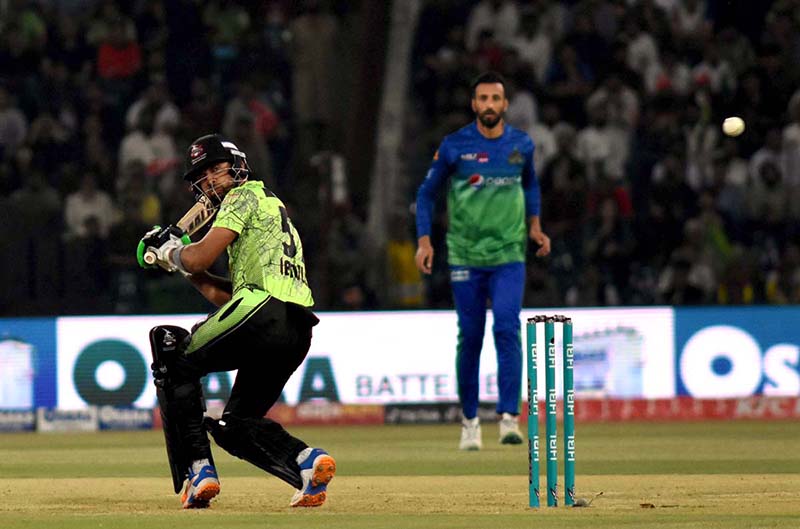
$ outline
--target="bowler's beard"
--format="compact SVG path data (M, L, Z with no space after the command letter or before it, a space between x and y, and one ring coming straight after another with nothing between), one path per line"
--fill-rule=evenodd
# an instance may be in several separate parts
M498 114L493 111L488 110L478 115L478 119L483 126L488 129L492 129L499 124L503 117L503 113Z

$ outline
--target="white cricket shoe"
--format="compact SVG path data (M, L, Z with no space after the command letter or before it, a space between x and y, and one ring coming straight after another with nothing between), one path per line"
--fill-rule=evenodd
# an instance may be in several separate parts
M476 451L482 448L481 428L479 418L476 416L475 418L471 419L462 418L462 429L459 447L461 450Z
M518 424L518 417L508 413L503 413L499 422L499 440L501 444L521 444L523 440Z
M327 486L333 478L336 471L336 464L334 459L323 449L309 447L303 450L298 456L302 486L294 495L290 503L290 507L318 507L326 501L327 495Z

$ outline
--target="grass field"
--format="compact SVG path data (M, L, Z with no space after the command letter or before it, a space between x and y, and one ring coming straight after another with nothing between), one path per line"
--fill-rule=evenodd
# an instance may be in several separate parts
M716 422L671 424L579 424L577 443L577 496L589 498L603 491L589 508L528 509L527 502L527 458L525 448L497 445L495 424L484 424L484 451L467 453L457 451L458 425L294 428L290 430L313 445L325 446L337 459L338 474L329 488L329 501L319 509L288 509L291 487L214 447L223 492L207 511L183 511L171 488L161 432L106 432L91 434L0 434L0 528L236 529L241 528L428 528L512 529L517 528L800 528L800 424L789 422Z

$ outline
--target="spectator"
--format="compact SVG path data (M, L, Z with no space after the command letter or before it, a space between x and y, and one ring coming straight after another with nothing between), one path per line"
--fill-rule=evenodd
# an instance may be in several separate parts
M619 206L616 200L612 197L607 197L602 200L596 213L586 225L587 229L585 248L588 260L596 264L600 275L601 293L600 303L604 305L619 305L627 299L627 283L629 275L629 269L628 264L635 248L635 243L629 221L620 215Z
M701 287L692 276L692 263L689 258L677 252L673 257L669 266L665 269L659 282L660 298L662 303L672 305L696 305L708 303L710 299Z
M570 44L565 42L560 45L557 51L555 60L551 64L546 79L546 87L548 94L561 108L563 118L574 124L581 125L585 124L584 100L591 92L594 76L590 66L580 61L574 49Z
M557 306L562 304L560 292L552 276L546 267L539 263L534 262L526 267L526 279L523 303L524 307L546 307Z
M97 66L97 73L100 78L106 80L130 81L142 69L142 56L140 47L134 37L130 37L130 32L126 31L126 23L118 18L108 22L108 30L98 45Z
M209 79L196 78L192 81L191 96L188 104L183 111L183 124L185 130L221 130L222 126L223 110L218 94L211 87Z
M624 34L623 39L627 43L626 54L626 62L629 68L636 72L639 76L645 77L648 69L659 62L659 49L655 38L643 28L640 22L632 13L627 19L624 26Z
M292 37L293 95L294 117L297 123L298 145L300 152L300 159L307 159L311 153L332 147L331 127L334 120L332 94L337 93L333 88L333 74L332 69L337 62L337 41L339 29L337 19L323 9L320 0L303 0L303 12L289 24Z
M494 35L500 46L510 46L517 33L520 18L518 4L511 0L480 0L473 8L470 13L466 28L466 46L468 51L474 51L478 49L481 34L487 31Z
M597 89L591 95L587 101L587 109L597 105L605 105L608 120L611 125L630 133L636 128L639 117L639 99L635 91L623 81L621 75L615 71L610 71Z
M92 50L86 42L85 36L76 18L70 17L61 17L58 21L58 25L52 30L47 42L47 49L46 56L65 65L73 83L81 86L88 82L92 72Z
M731 65L737 77L755 65L756 61L756 55L751 43L734 25L727 25L718 31L717 40L721 56L727 63Z
M509 105L506 115L506 121L511 125L522 130L529 130L538 120L538 106L535 98L532 92L523 84L518 83L513 75L508 77L507 83L509 90Z
M333 217L327 220L330 224L328 235L328 249L329 274L335 307L348 310L359 310L374 307L374 297L367 283L369 263L365 256L372 255L365 224L354 212L349 200L332 210Z
M79 189L67 195L65 203L64 215L65 221L65 238L70 239L80 238L84 239L95 236L106 240L113 225L117 220L117 212L109 194L97 188L97 177L92 171L86 171L83 175Z
M680 0L672 9L671 16L672 33L677 44L683 52L698 57L703 48L703 43L708 39L711 32L711 25L706 19L707 6L705 0Z
M765 280L765 295L767 303L780 304L796 304L800 303L800 248L795 244L788 244L780 257L780 261L777 267L769 272Z
M270 189L276 189L271 157L265 139L255 125L255 120L253 115L249 113L238 113L236 121L226 135L244 152L248 153L248 162L254 178L264 181Z
M792 218L796 219L800 219L800 89L791 98L788 104L788 115L789 121L782 130L782 143L784 148L785 162L785 181L790 197L790 201L791 205L790 209Z
M695 96L695 100L687 104L684 119L683 131L686 148L686 180L696 192L709 185L712 179L715 154L720 136L718 127L711 123L711 104L710 99L705 92L698 92Z
M117 3L115 0L102 0L97 7L89 20L86 35L86 39L89 45L98 48L102 46L104 42L108 42L116 33L119 37L122 42L134 42L137 38L136 27L133 21L121 12Z
M76 162L77 154L73 148L69 130L48 111L40 114L31 124L27 141L35 154L34 163L44 170L49 183L57 187L63 185L59 180L60 169L68 162Z
M389 237L385 250L387 277L389 284L387 306L394 308L418 308L422 306L424 286L421 275L414 265L416 246L408 229L409 221L408 215L395 215L390 222L389 229Z
M136 30L143 50L146 54L156 53L163 49L167 46L169 29L167 24L166 11L163 0L145 0L141 2L136 14L135 21Z
M731 98L735 92L737 84L731 65L721 57L717 45L712 42L708 42L705 46L703 58L692 70L692 76L695 86L700 87L707 87L713 97Z
M11 76L8 84L8 88L14 89L19 81L34 74L38 66L40 55L36 50L27 45L23 32L18 23L12 22L4 26L0 36L0 70L6 75Z
M758 281L755 275L752 256L742 246L735 246L732 250L732 255L723 272L717 291L716 302L722 305L738 305L753 304L760 296Z
M537 174L541 174L558 149L558 144L555 132L556 128L560 121L560 114L558 106L551 102L545 104L542 109L542 120L534 122L527 130L528 134L534 139L536 146L534 153L534 166Z
M3 278L10 299L14 299L14 311L25 311L26 307L37 307L45 312L54 312L59 301L58 295L61 273L59 266L59 237L43 236L43 234L57 234L62 232L62 203L58 191L48 183L41 169L33 163L33 151L24 146L16 152L17 171L22 177L22 187L12 192L6 204L8 218L14 219L14 229L8 230L4 252L13 256L17 263L25 263L24 267L18 265L12 275Z
M566 38L574 47L580 62L594 66L596 77L604 77L607 73L606 68L610 65L611 53L611 48L606 40L599 35L594 25L593 20L589 12L578 9L574 16L572 32Z
M538 15L532 14L525 16L522 20L520 32L513 38L510 44L517 53L521 62L531 70L537 83L543 84L551 61L553 46L552 38L547 32L540 29Z
M747 205L750 219L754 228L759 229L763 232L783 236L788 218L789 195L782 180L779 166L771 161L765 161L758 166L759 173L753 176L752 184L747 189Z
M47 43L47 29L44 18L41 11L42 7L36 3L23 0L12 0L8 9L12 16L12 24L19 26L22 45L26 48L38 53L42 51Z
M152 112L154 117L153 128L154 132L159 133L174 134L177 129L181 119L178 107L171 101L168 87L164 75L156 74L151 77L150 83L147 87L128 109L125 116L125 121L127 129L133 129L138 121L142 112L146 109Z
M84 148L81 162L85 167L94 168L99 174L98 180L100 188L107 190L114 190L115 184L106 178L112 174L114 165L114 157L109 147L109 143L106 137L101 118L98 114L93 113L85 117L83 124L82 137L80 141Z
M206 3L203 13L203 21L209 32L214 76L218 86L222 91L229 85L228 81L234 77L233 70L235 63L240 56L242 36L247 32L251 25L250 16L244 8L236 3L223 2L219 0L214 0Z
M0 160L12 158L17 150L23 143L27 134L28 128L28 123L26 117L19 108L17 108L12 97L4 86L0 86Z
M476 71L493 70L505 70L505 50L499 42L495 38L493 33L489 30L485 30L480 33L476 47L472 54L472 66Z
M147 168L158 159L152 140L153 136L154 113L152 108L148 108L141 113L136 123L125 136L120 144L118 158L118 167L123 168L127 167L133 162L138 162ZM117 182L117 192L122 193L129 183L121 177ZM147 179L150 183L155 184L151 176L148 171ZM125 172L119 176L124 177Z
M679 244L683 237L683 227L686 221L696 214L697 195L685 180L686 168L683 160L679 152L668 154L654 166L651 177L652 181L648 200L649 204L649 217L650 229L660 235L654 240L650 240L646 243L651 250L645 253L654 256L662 256L666 260L671 250Z
M653 63L648 67L644 75L645 85L648 94L652 96L658 94L670 94L681 97L687 96L692 88L692 81L691 72L687 64L680 59L676 51L670 47L665 47L662 51L660 60Z
M748 166L749 181L753 182L759 179L761 174L761 166L766 163L771 163L778 172L781 182L785 182L785 176L786 158L784 154L782 143L782 132L779 127L773 126L767 130L763 145L750 158Z
M587 178L590 184L594 184L604 177L619 181L624 175L624 167L627 161L628 151L628 133L624 130L609 123L608 116L608 100L595 98L589 102L594 105L587 109L591 122L577 135L577 147L576 154L586 168Z

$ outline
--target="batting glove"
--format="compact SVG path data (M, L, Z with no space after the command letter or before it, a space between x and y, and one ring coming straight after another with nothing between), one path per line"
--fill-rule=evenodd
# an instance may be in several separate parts
M180 270L185 273L176 263L169 259L174 250L190 243L190 239L177 228L173 226L169 226L163 229L159 226L155 226L141 239L137 248L137 261L142 268L154 268L158 266L170 273Z

